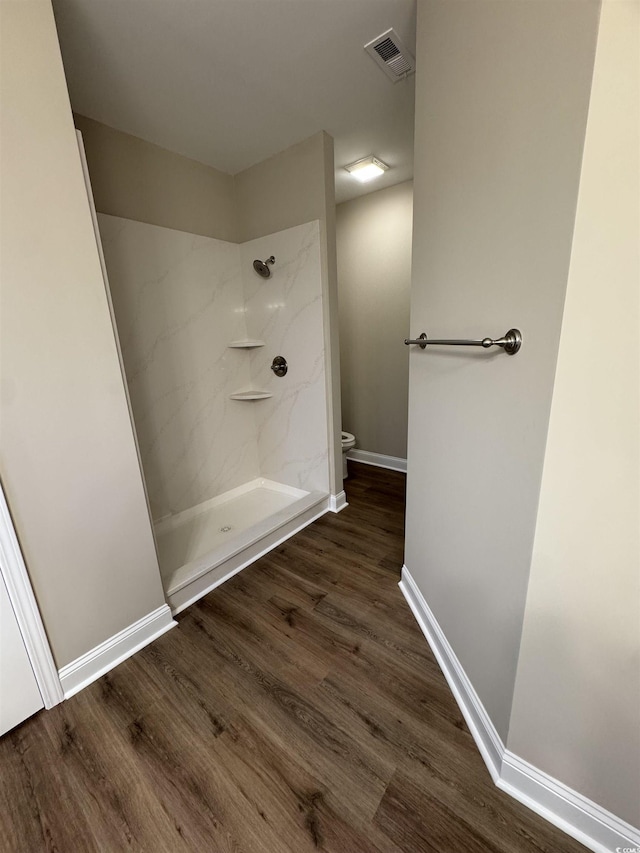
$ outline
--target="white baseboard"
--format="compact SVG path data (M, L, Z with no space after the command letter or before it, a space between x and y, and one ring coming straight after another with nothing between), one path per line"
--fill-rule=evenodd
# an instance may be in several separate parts
M378 467L380 467L396 471L406 473L407 469L407 459L377 453L356 449L352 449L347 452L347 459Z
M486 764L495 784L498 780L505 747L491 720L463 668L407 568L403 565L402 576L399 586L428 642L447 681Z
M64 693L64 698L68 699L169 630L178 624L173 620L169 606L165 604L116 634L80 657L60 669L59 675Z
M399 586L427 640L439 664L473 736L495 784L504 791L596 853L610 853L617 850L640 848L640 831L588 799L506 749L473 686L408 569L404 565Z
M345 509L348 505L345 491L343 490L337 494L329 496L329 508L331 512L337 513Z
M609 853L616 850L640 850L640 831L590 800L506 749L503 760L501 774L497 786L590 849L600 853Z

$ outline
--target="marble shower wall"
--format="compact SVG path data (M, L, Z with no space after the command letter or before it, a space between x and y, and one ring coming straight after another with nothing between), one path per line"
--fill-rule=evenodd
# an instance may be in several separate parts
M319 225L316 221L240 245L99 213L99 225L153 520L183 511L260 475L307 490L329 491L327 423L320 260ZM252 402L230 400L232 391L257 386L275 394L271 399ZM253 271L252 260L276 255L271 279L262 279ZM252 350L227 348L230 341L247 337L264 339L266 346ZM269 369L274 355L286 356L290 372L280 380Z
M246 337L240 247L236 244L99 213L98 218L114 308L153 520L184 510L260 475L253 414L242 407L251 405L230 400L228 395L238 388L250 384L250 365L245 351L227 348L229 341Z
M328 438L319 221L314 221L244 243L241 247L247 330L249 337L264 340L266 345L250 351L251 377L254 386L270 391L274 396L254 405L259 461L262 476L303 489L329 492ZM260 278L251 267L255 258L263 260L273 254L276 259L269 279ZM279 378L269 369L275 355L285 356L289 367L286 377Z

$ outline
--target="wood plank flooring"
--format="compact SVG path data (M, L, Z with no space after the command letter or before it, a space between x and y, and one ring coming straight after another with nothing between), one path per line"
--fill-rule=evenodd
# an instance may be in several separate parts
M149 851L216 853L295 853L320 850L341 853L578 853L585 849L495 788L442 675L397 586L403 553L404 475L352 463L347 489L350 506L338 515L327 515L180 615L178 627L72 699L29 720L0 741L0 849L3 853Z

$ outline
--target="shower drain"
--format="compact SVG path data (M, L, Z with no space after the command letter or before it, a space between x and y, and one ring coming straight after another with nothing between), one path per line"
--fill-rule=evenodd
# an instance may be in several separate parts
M232 527L228 525L224 525L226 526L221 527L219 531L219 532L224 533L226 533L232 530Z

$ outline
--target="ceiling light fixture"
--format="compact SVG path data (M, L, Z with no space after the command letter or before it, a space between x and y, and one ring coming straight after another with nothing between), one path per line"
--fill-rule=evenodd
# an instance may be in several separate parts
M354 178L363 183L367 182L381 175L390 168L389 166L372 155L369 156L344 167Z

